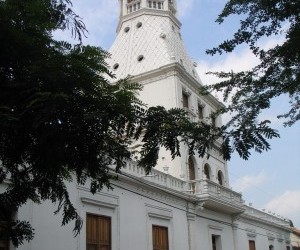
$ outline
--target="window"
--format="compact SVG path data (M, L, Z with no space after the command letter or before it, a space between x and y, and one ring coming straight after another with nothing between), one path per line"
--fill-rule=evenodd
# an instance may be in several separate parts
M212 235L212 249L215 250L220 250L221 248L221 236L219 235Z
M130 27L126 27L124 30L125 33L128 33L130 29Z
M218 171L218 183L221 185L223 185L224 180L223 182L224 178L222 171Z
M269 250L274 250L274 249L273 245L269 245Z
M188 94L187 94L184 92L182 92L182 99L183 107L185 108L189 108L189 98Z
M212 242L213 250L217 250L216 243L216 236L214 235L212 235Z
M142 26L142 22L138 22L136 26L137 28L141 28Z
M95 215L87 214L86 225L86 243L87 245L86 250L111 250L111 218L109 217Z
M153 225L152 228L153 247L153 250L169 250L168 232L168 228L166 227L157 226Z
M198 117L199 119L203 119L203 107L202 106L198 104Z
M195 168L193 158L190 156L188 160L189 170L189 180L194 180L196 179Z
M216 127L216 118L214 117L210 118L212 119L212 126L215 127Z
M207 164L205 164L204 169L204 173L207 179L210 180L210 166Z
M287 250L290 250L290 246L287 246ZM297 249L296 247L295 250Z
M249 250L256 250L255 243L255 241L251 240L249 240Z
M141 3L139 2L128 1L127 12L128 13L129 13L139 10L141 7Z

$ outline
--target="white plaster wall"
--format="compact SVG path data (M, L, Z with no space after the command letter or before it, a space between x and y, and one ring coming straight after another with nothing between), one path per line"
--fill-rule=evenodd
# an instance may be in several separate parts
M61 215L53 215L56 206L48 202L38 205L29 202L18 211L18 219L29 221L35 229L35 236L34 240L19 247L18 250L51 250L55 249L74 250L86 250L86 235L85 218L87 213L109 216L112 220L112 250L152 250L152 225L158 225L168 227L170 250L212 250L211 235L221 235L221 250L249 250L248 240L255 240L257 250L267 249L271 243L276 250L286 250L286 246L289 245L289 232L276 227L256 222L242 217L234 220L231 215L207 209L190 210L191 214L187 213L189 207L194 207L193 203L188 203L185 199L177 197L155 188L121 180L113 182L114 190L105 190L92 196L87 186L78 188L75 184L68 184L71 199L84 221L83 227L79 236L74 238L72 232L73 224L61 227Z
M150 107L155 106L162 106L166 108L166 109L170 109L175 107L178 106L177 101L177 95L175 87L176 85L175 79L172 75L163 79L146 84L143 86L143 90L139 94L140 99Z
M179 250L188 249L187 219L183 200L180 205L170 203L168 195L159 194L152 191L148 194L139 190L135 187L123 183L124 187L132 191L129 191L116 187L111 192L106 190L93 196L87 189L69 188L71 198L75 205L84 222L81 233L78 237L74 238L72 232L73 226L73 222L66 226L61 227L61 215L54 215L55 206L48 201L40 205L29 203L19 209L19 219L31 221L30 222L35 229L35 236L34 240L19 247L18 250L50 250L57 249L72 250L76 249L81 250L85 250L86 246L86 233L85 219L87 213L97 214L111 217L112 221L112 250L131 250L152 249L152 225L168 226L170 250ZM153 195L163 203L144 197ZM172 205L182 208L176 210ZM82 200L82 199L90 200L88 202ZM149 211L153 213L150 217ZM140 193L141 195L135 194ZM121 182L116 183L121 184Z
M290 246L289 239L289 233L286 231L261 223L245 219L242 219L235 222L237 226L236 230L234 230L237 249L244 249L249 248L248 244L249 240L255 241L256 249L260 250L261 249L269 249L269 245L273 245L275 250L287 250L286 246Z
M203 249L212 250L212 235L219 235L221 238L221 250L230 250L234 249L234 244L233 240L232 227L224 224L223 222L231 224L231 219L230 215L214 213L205 209L204 211L200 212L198 211L199 216L197 216L195 221L196 227L196 245L199 250ZM212 218L214 221L207 219L206 218ZM207 217L203 218L202 217Z

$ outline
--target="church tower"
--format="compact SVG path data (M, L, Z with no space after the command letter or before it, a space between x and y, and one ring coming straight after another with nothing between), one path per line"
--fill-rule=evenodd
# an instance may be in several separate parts
M217 101L213 96L199 96L199 88L202 83L196 71L197 64L191 60L186 51L180 30L182 25L178 19L177 0L119 0L120 15L117 30L117 37L110 50L111 56L108 62L117 79L121 79L131 75L134 81L138 82L143 85L144 89L140 94L139 98L149 106L163 106L167 109L174 108L183 108L188 111L190 119L195 122L200 121L215 123L216 126L221 125L221 119L219 118L213 121L209 118L211 113L218 109L222 104ZM226 164L218 152L218 145L216 145L216 150L212 150L210 159L204 159L194 156L189 156L186 148L182 147L182 156L172 161L170 157L170 153L161 148L157 169L170 174L183 180L188 180L208 178L225 186L228 186L228 177Z

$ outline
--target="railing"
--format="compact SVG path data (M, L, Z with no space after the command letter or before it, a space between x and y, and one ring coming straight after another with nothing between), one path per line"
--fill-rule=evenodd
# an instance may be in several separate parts
M153 183L173 189L179 191L183 191L185 187L186 182L182 180L172 176L170 174L164 173L155 169L152 169L151 174L150 172L147 176L144 169L139 167L135 162L128 162L127 166L121 170L123 173L132 175L142 180L146 180Z
M227 202L236 203L242 204L243 202L242 198L242 194L236 192L230 189L220 185L216 183L206 179L202 179L204 180L199 180L189 181L188 184L189 190L186 192L189 192L198 196L204 196L221 199L227 201Z
M248 206L245 205L245 210L246 208L245 214L250 216L255 217L261 220L265 220L266 221L271 222L284 226L289 227L289 221L283 217L281 217L281 216L271 212L272 211L261 211L252 207Z
M135 177L141 180L145 180L171 189L200 197L211 198L216 198L220 200L226 201L230 203L237 204L241 205L243 202L241 194L231 190L232 189L227 188L216 183L206 179L200 180L184 181L178 178L174 177L169 174L153 169L149 175L146 175L145 170L142 168L138 167L136 163L132 161L128 163L126 167L121 170L125 175L128 174Z
M127 4L127 12L128 14L136 11L140 9L141 8L141 4L140 0L133 0Z

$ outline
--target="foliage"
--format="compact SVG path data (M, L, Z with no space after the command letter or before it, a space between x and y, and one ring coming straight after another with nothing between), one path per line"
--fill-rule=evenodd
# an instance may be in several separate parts
M191 123L185 111L178 109L167 110L162 107L145 108L144 104L136 97L136 93L142 89L140 85L125 79L112 84L112 76L105 61L109 54L100 48L79 44L74 46L52 38L52 31L70 29L80 42L86 31L83 22L72 10L70 0L0 0L0 30L1 34L0 49L0 185L7 185L6 191L0 194L0 210L16 210L29 201L39 203L48 200L58 205L56 213L61 211L63 216L62 226L75 219L74 235L79 232L82 222L73 204L68 192L68 182L76 182L80 185L89 184L92 194L106 186L110 189L110 181L114 176L112 168L118 173L128 160L136 156L136 152L131 150L133 144L141 141L141 149L138 155L138 164L148 172L156 165L159 148L164 147L170 151L172 157L180 156L180 144L185 143L192 154L197 153L202 157L209 155L209 151L226 131L226 127L217 128L205 123ZM265 130L267 124L263 123L258 127L252 128L245 134L242 128L233 135L241 156L247 156L250 149L255 148L259 151L267 149L268 145L264 137L270 138L275 135ZM0 228L1 236L11 240L17 246L27 240L32 239L34 233L29 223L24 221L16 221L10 217L6 226ZM226 160L230 158L232 149L226 134L221 149ZM265 133L262 137L260 129Z
M290 126L297 122L300 118L300 8L300 4L299 0L229 0L217 20L219 24L223 23L225 19L232 15L238 15L241 19L239 28L234 34L232 39L224 41L217 47L207 51L211 55L231 52L238 46L242 44L247 44L255 56L260 59L260 64L248 71L235 73L231 72L216 72L212 73L222 79L219 83L210 86L210 90L219 91L223 93L224 101L228 101L229 105L221 112L224 113L228 112L233 115L227 126L232 129L233 137L242 129L246 135L249 131L247 127L253 128L257 127L265 133L276 133L276 130L272 132L269 128L265 131L266 122L258 123L259 114L264 110L270 108L272 99L282 95L289 96L290 100L290 110L283 114L278 114L280 118L287 118L285 125ZM261 40L274 35L284 38L283 43L269 49L258 46ZM258 140L260 136L256 135Z

